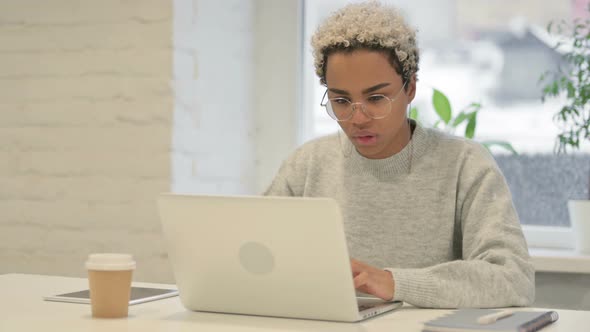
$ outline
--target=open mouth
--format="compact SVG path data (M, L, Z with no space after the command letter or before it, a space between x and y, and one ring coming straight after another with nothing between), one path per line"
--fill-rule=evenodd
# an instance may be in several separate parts
M366 146L367 145L371 145L375 144L377 140L377 136L375 135L361 135L357 136L354 136L354 140L356 141L358 145Z

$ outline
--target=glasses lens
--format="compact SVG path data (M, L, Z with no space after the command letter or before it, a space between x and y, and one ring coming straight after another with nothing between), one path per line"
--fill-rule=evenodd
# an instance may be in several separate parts
M337 98L329 101L326 106L329 114L333 119L338 120L345 120L351 117L352 111L352 106L350 102L345 99Z
M365 111L368 116L374 119L378 119L383 118L387 116L391 110L391 101L386 96L380 95L373 95L368 98L365 104Z
M362 105L358 102L354 108L352 103L346 99L342 98L335 98L328 101L325 105L327 112L334 120L341 121L345 121L350 119L355 109L360 112L361 111L367 116L374 119L378 119L385 118L390 113L392 105L390 99L383 95L371 95Z

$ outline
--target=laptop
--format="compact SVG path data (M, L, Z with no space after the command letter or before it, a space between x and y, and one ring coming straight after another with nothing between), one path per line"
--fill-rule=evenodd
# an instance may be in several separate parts
M400 301L387 302L374 298L356 298L340 210L337 202L330 198L187 195L166 193L159 196L158 207L166 246L182 304L189 310L211 312L351 322L363 320L402 306Z

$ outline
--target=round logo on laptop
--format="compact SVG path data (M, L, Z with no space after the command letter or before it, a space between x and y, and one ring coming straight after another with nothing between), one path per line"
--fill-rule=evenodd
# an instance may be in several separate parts
M270 273L274 268L274 258L270 249L261 243L255 242L247 242L240 247L239 254L240 263L245 270L253 274L257 274L261 275Z

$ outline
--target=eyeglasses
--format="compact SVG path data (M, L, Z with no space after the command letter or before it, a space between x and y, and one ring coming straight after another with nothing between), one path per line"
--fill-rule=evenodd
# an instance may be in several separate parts
M370 95L365 102L358 102L352 103L349 99L341 97L326 99L328 91L327 89L322 99L321 106L325 107L327 112L330 117L339 122L344 122L349 120L352 118L357 105L361 105L360 110L368 117L372 119L381 119L387 117L390 113L392 108L392 104L398 97L405 87L406 83L404 83L398 93L392 98L390 98L382 94L378 94Z

